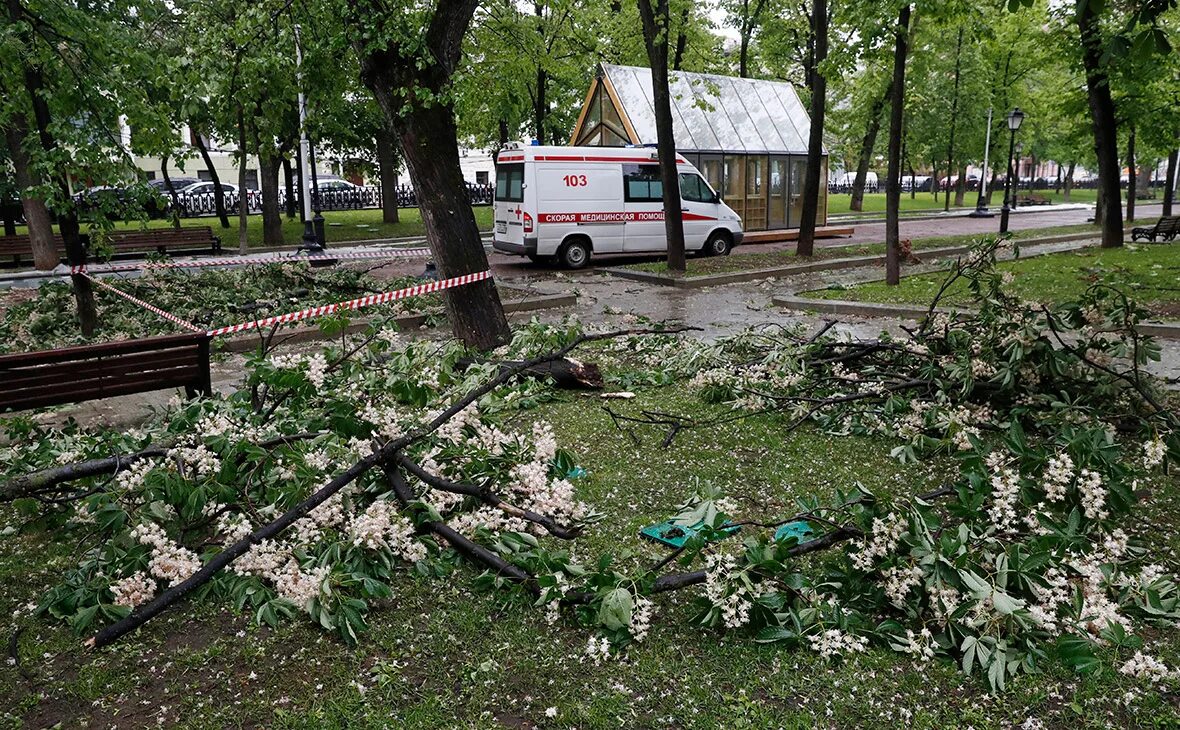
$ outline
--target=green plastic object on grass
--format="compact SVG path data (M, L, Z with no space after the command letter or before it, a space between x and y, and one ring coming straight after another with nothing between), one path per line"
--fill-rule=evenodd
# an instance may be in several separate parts
M774 535L775 542L782 541L792 537L797 538L799 544L801 545L807 542L817 534L816 530L806 521L799 520L785 523L777 529Z
M656 524L647 526L640 530L640 535L651 540L676 548L683 548L685 543L700 531L703 523L698 523L694 526L676 525L671 520ZM740 525L728 526L723 525L722 529L726 537L740 531Z

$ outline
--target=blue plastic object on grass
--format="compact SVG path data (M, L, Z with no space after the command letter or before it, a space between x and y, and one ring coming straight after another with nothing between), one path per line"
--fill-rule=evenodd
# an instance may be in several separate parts
M803 544L810 541L817 533L815 529L806 521L799 520L786 523L779 527L774 534L775 541L781 541L793 537L797 538L799 544Z
M651 540L676 548L682 548L688 540L700 532L703 523L698 523L694 526L676 525L671 520L656 524L647 526L640 530L640 535ZM726 537L740 531L740 526L735 525L727 527L723 524L722 531Z

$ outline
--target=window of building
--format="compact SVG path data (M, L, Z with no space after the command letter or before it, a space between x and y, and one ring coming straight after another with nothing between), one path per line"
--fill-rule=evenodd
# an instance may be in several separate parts
M488 184L489 178L489 173L486 171L476 171L476 183L480 185L484 185Z
M496 201L515 202L523 202L523 180L524 164L502 164L497 167Z
M624 197L627 202L663 202L663 188L658 165L630 165L623 165Z

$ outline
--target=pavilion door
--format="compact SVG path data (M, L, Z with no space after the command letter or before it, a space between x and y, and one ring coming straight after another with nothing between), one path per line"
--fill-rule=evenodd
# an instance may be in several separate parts
M787 157L771 157L769 167L769 197L767 213L769 229L780 229L786 227L786 192L788 173Z

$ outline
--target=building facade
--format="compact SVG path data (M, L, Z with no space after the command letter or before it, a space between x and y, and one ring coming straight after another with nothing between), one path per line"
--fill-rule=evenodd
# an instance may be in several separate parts
M669 72L674 134L678 151L701 171L707 181L741 217L746 231L795 228L800 224L810 119L793 86L789 83L680 72ZM572 145L588 146L656 145L657 139L650 68L603 64L589 89L571 140ZM824 152L817 223L827 223L827 156Z

